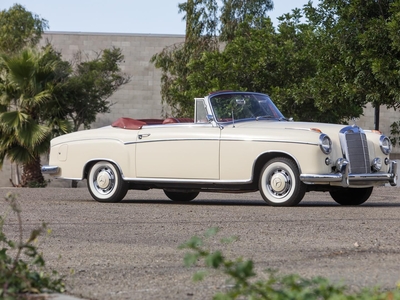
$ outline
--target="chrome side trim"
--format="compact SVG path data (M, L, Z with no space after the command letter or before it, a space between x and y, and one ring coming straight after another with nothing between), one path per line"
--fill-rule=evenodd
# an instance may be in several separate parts
M221 138L202 138L204 139L198 138L176 138L174 139L156 139L148 141L147 140L133 141L125 142L124 145L136 144L143 143L166 142L188 141L220 141L241 142L245 141L250 142L274 143L278 143L299 144L317 146L320 144L313 142L294 141L286 140L273 140L251 139L233 139L225 138L227 139Z
M164 142L169 142L188 141L218 141L221 139L217 138L206 138L202 139L196 138L175 138L173 139L159 139L147 140L131 141L125 142L124 145L138 144L145 143ZM146 134L142 134L143 136Z
M108 140L120 142L122 144L124 143L123 140L115 138L108 138L94 137L92 138L83 138L71 140L67 142L65 142L65 141L52 144L51 147L53 147L61 144L72 143L84 141L89 141L96 140L94 141L103 140Z
M59 172L59 167L57 166L45 165L41 167L41 172L44 174L55 174Z
M68 177L57 176L54 178L59 179L67 180L82 181L83 179L84 178L80 178Z

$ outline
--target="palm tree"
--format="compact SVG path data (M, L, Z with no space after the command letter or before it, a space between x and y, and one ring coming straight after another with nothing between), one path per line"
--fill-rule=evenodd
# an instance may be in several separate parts
M45 181L41 172L40 155L48 152L52 129L40 117L48 102L51 101L54 84L59 80L57 69L59 60L53 59L51 46L40 51L28 48L14 55L0 55L0 168L6 156L12 162L22 164L22 173L21 180L22 186L45 185Z

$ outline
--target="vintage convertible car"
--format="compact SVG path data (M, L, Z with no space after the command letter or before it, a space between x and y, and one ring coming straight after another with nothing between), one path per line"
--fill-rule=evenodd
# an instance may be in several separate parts
M269 205L278 206L297 206L307 191L327 191L337 203L344 205L360 205L370 197L374 186L388 183L395 187L397 178L396 162L388 158L391 148L390 140L378 131L364 130L356 126L301 122L294 122L285 118L267 95L258 93L225 91L213 93L203 98L196 98L194 119L181 119L177 118L137 120L126 118L120 118L110 126L63 135L52 140L48 166L42 166L42 171L58 178L77 180L87 179L88 190L94 199L100 202L120 202L129 189L146 190L154 188L163 189L167 197L174 201L191 201L202 191L213 192L252 192L258 190Z

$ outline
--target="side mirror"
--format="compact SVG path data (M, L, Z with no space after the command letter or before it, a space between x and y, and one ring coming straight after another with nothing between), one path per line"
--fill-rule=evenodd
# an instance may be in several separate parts
M214 118L213 115L207 115L206 117L208 122L211 123L213 120L214 122Z

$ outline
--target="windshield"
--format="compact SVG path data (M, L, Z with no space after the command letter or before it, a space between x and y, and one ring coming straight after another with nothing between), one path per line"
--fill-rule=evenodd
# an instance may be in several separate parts
M266 94L240 93L230 93L228 94L217 94L210 99L213 110L217 121L220 122L227 122L248 119L278 119L280 120L285 118Z

